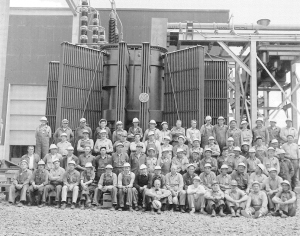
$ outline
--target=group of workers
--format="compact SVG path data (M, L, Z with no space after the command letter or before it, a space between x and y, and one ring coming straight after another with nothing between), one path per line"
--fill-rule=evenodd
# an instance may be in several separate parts
M15 205L17 196L21 196L17 206L32 205L45 206L51 196L55 197L55 208L66 209L69 198L73 210L78 202L81 209L89 208L96 210L100 208L104 193L110 195L112 204L111 210L140 210L160 213L165 210L205 214L224 216L228 213L233 217L245 216L258 218L268 214L285 218L296 214L296 195L294 189L298 180L297 176L300 156L297 143L298 133L290 119L286 120L287 127L279 128L274 120L270 121L270 127L264 127L264 119L257 119L255 128L249 130L247 121L242 121L240 130L235 119L230 121L229 126L225 125L225 117L218 117L218 124L212 125L212 118L207 115L204 125L197 129L197 120L191 120L191 128L184 129L180 120L176 121L176 126L169 130L167 121L161 122L162 130L158 129L155 120L150 120L148 129L143 133L137 118L133 118L133 126L126 132L121 121L116 122L116 128L112 134L105 119L100 120L94 134L84 118L80 118L80 125L74 132L68 126L68 120L64 119L61 127L56 130L53 136L54 142L49 146L52 135L45 116L40 119L41 123L36 131L36 146L28 146L28 153L21 158L20 169L15 176L9 192L9 202Z

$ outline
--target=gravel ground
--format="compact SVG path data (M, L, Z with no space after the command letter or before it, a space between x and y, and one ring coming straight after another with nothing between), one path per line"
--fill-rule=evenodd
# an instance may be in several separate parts
M298 204L297 216L284 219L277 217L267 216L258 220L241 217L232 219L229 215L223 218L218 217L214 218L197 214L193 216L189 214L175 213L165 212L161 215L147 213L135 212L131 213L127 211L123 212L104 210L93 211L91 210L70 209L62 210L51 207L46 207L41 209L37 207L22 207L10 206L5 203L0 203L0 235L101 235L200 235L202 234L209 235L284 235L295 236L300 235L300 200Z

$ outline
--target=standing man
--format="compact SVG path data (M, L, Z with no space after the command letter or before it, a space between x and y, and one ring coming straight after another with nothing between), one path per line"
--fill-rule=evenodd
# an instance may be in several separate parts
M211 217L215 217L216 215L216 211L219 211L219 215L222 217L226 216L223 211L224 211L225 206L224 197L224 193L220 189L217 181L213 181L212 184L212 189L207 190L205 194L205 198L207 201L206 210L210 215L211 213Z
M293 137L293 142L298 143L298 132L296 128L292 127L292 121L291 119L287 119L286 122L287 126L281 129L280 133L280 137L283 143L287 143L288 141L288 137L289 135Z
M256 121L256 128L255 126L252 130L253 134L253 138L255 141L257 137L260 136L262 139L263 145L268 146L270 141L268 129L264 126L263 125L263 120L262 118L258 118Z
M105 146L100 148L100 153L99 155L95 157L96 177L96 179L98 182L100 178L103 173L105 173L105 169L107 165L112 165L112 158L111 156L107 154Z
M148 136L151 131L152 134L152 132L154 133L154 137L157 141L161 142L161 134L159 130L159 129L156 128L157 125L155 120L150 120L149 125L149 129L146 130L144 134L143 140L143 144L146 140L148 140L149 137Z
M51 144L49 150L50 148L50 153L46 154L44 158L43 157L43 161L46 163L46 167L45 168L50 171L53 167L53 162L55 159L59 159L60 162L62 162L62 155L58 153L58 149L56 145L55 144Z
M192 146L194 139L198 139L201 140L201 135L200 130L196 128L197 126L197 122L196 120L192 120L191 123L191 128L188 128L186 132L186 135L189 147L193 147Z
M143 145L141 144L137 144L136 147L136 152L132 153L131 154L129 158L129 162L131 166L131 171L137 176L139 172L140 167L142 164L146 165L147 163L147 158L146 154L142 153L143 147Z
M120 141L121 140L121 136L126 136L127 138L127 131L123 129L123 125L122 121L117 121L116 124L116 129L113 133L112 138L113 145L116 141Z
M205 121L206 122L205 124L201 126L200 130L201 136L201 147L204 148L205 148L206 145L208 145L208 138L211 136L215 136L214 129L212 128L214 128L211 123L212 121L212 117L210 116L206 116Z
M141 127L139 127L140 120L139 122L138 118L134 118L132 122L133 123L133 127L130 127L128 131L128 140L129 142L133 142L135 137L135 134L140 134L140 138L144 137L143 136L143 132Z
M55 144L61 142L61 134L63 133L67 134L67 141L71 143L71 145L74 141L74 134L71 128L69 127L68 126L69 121L67 119L63 119L62 122L62 126L58 128L55 132L53 136Z
M221 117L218 117L218 124L215 125L213 129L213 132L215 135L216 140L219 146L219 149L222 150L224 149L222 148L226 146L226 135L228 128L228 126L224 124L225 122L225 120L223 116L219 116Z
M163 144L164 141L167 136L171 142L172 138L171 132L168 128L168 123L165 121L164 120L161 124L162 128L161 132L160 130L161 136L161 143Z
M35 170L32 175L30 181L31 185L28 189L29 197L29 205L33 205L34 203L34 198L36 195L37 193L37 205L39 205L39 207L42 207L42 198L44 191L45 186L48 184L48 177L49 173L46 169L45 171L45 162L42 160L40 160L38 164L38 169Z
M80 119L80 123L79 127L76 128L75 133L75 140L74 147L77 148L78 141L84 138L84 136L83 131L86 130L88 131L88 135L86 139L88 138L92 138L92 132L91 128L87 126L85 117Z
M118 143L116 146L116 152L112 154L113 170L114 173L118 176L123 170L124 164L129 161L129 157L128 157L127 153L122 152L122 148L124 147L123 143Z
M86 146L89 146L91 150L92 150L94 146L94 142L93 140L89 138L89 131L87 130L82 130L83 138L79 140L78 139L77 150L78 157L79 155L84 153L84 150Z
M59 154L64 155L64 153L66 153L68 147L71 146L72 146L70 142L67 141L67 134L65 133L61 133L61 141L57 143L58 151Z
M251 130L248 129L248 122L244 120L241 123L242 128L241 133L241 143L247 143L250 147L252 144L253 139L253 135L251 131Z
M278 157L280 166L280 172L277 174L284 180L288 180L290 183L291 181L292 176L294 176L294 169L293 165L289 159L285 158L285 154L286 154L284 150L283 149L279 149L278 153Z
M49 145L52 134L50 126L47 125L47 121L48 122L46 117L42 117L40 120L41 123L37 128L35 132L36 144L36 153L40 156L38 157L44 158L44 157L49 151Z
M173 141L172 144L174 146L178 144L178 140L179 136L185 136L185 130L182 126L182 122L181 120L177 120L176 122L176 126L171 129L171 133Z
M297 184L297 179L299 167L299 163L300 155L298 145L295 143L294 142L295 139L293 135L288 134L287 137L287 143L282 144L282 148L286 153L285 157L290 160L293 165L294 171L294 175L292 176L291 183L292 190L294 190L294 189Z
M110 139L112 138L111 131L109 127L107 127L107 120L105 119L101 119L99 122L99 127L97 127L94 133L94 141L95 141L100 138L100 131L105 130L106 132L106 136L109 140Z
M21 169L15 174L12 180L12 184L9 189L9 203L14 204L15 202L15 198L20 195L20 201L18 204L19 208L20 206L21 208L26 201L26 194L28 187L29 189L29 184L32 173L31 170L28 169L28 164L26 160L22 160L20 165Z
M63 211L66 207L67 192L72 192L72 202L71 209L74 209L77 201L79 190L80 174L75 168L76 163L74 161L70 161L68 164L68 168L63 177L63 181L64 185L62 189L62 203L63 203L61 208Z
M200 214L205 214L204 210L205 206L205 202L204 195L206 191L204 187L201 183L199 176L195 176L193 179L193 184L189 185L187 189L188 201L189 206L190 214L194 214L196 210L197 211L200 210Z
M280 139L280 135L281 129L277 126L276 125L276 121L272 119L271 121L270 119L270 125L267 129L269 133L270 141L274 139L276 139L279 143Z
M107 131L105 129L101 129L103 130L100 130L98 135L97 138L94 148L94 152L98 154L100 153L100 149L103 147L105 147L107 153L112 153L113 151L113 145L110 139L107 138Z
M40 161L40 157L35 153L34 152L34 146L28 146L27 151L29 152L21 157L20 163L24 160L26 160L28 164L28 169L30 169L32 171L36 169L37 169L38 162Z
M226 136L227 139L231 137L234 139L234 144L232 145L236 146L239 146L240 148L241 144L241 130L235 126L237 126L237 121L233 119L233 120L230 121L229 125L230 125L228 130Z

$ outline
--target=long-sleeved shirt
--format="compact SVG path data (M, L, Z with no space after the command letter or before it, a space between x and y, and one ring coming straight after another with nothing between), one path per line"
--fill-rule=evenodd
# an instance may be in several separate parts
M152 187L151 184L151 174L148 174L148 173L144 175L139 173L135 177L134 185L133 186L138 190L142 187L147 186L148 190L149 189Z
M36 139L43 138L51 138L52 134L51 129L51 127L47 125L39 125L36 129L35 133L35 137Z
M106 148L106 152L108 153L112 153L113 151L113 145L111 141L112 140L110 140L106 138L102 139L97 139L97 140L94 146L94 152L99 153L101 148L104 147Z
M62 155L66 155L68 153L67 149L70 145L71 147L71 143L67 141L64 142L60 141L62 142L58 142L57 145L58 149L58 153L60 153Z
M212 182L216 180L216 176L214 172L211 171L211 172L207 174L208 173L202 172L204 173L201 173L199 177L200 177L201 183L202 184L204 185L206 189L211 189L212 185Z
M266 187L266 191L273 190L280 190L282 189L281 184L282 180L283 181L281 177L280 176L276 176L274 179L270 177L267 178L265 182Z
M124 141L119 140L115 142L113 146L114 147L114 151L116 151L116 148L119 143L122 143L123 145L122 149L121 147L122 152L129 154L130 146L130 142L126 140Z
M120 152L122 153L113 153L112 156L113 164L113 168L123 168L124 163L129 161L129 157L128 157L127 153L126 153Z
M161 143L163 143L164 139L166 136L170 137L170 140L172 140L172 135L170 130L161 130L160 133L161 139Z
M143 132L141 127L136 127L135 129L133 125L132 127L130 127L127 134L129 141L133 142L132 141L134 140L135 134L140 134L140 137L143 138Z
M62 184L63 180L63 177L65 173L65 169L61 168L63 167L57 167L59 168L54 168L50 170L49 175L49 180L50 184Z
M212 166L211 169L212 171L216 171L217 169L217 161L216 159L212 157L208 158L204 157L206 158L203 158L200 162L200 171L203 172L204 172L204 168L206 163L212 164L210 165Z
M88 163L92 163L92 164L95 168L95 158L94 156L90 154L86 155L87 154L81 154L79 157L79 162L78 164L82 167L84 168L86 164L86 163L90 162Z
M206 199L210 199L214 197L215 197L219 198L224 199L225 196L223 191L219 189L216 191L215 191L211 189L210 189L208 190L207 190L204 196Z
M185 136L185 129L182 127L174 127L171 129L171 133L173 141L178 141L178 137L181 135Z
M21 168L17 173L16 172L12 180L17 182L17 184L21 184L26 185L24 184L29 184L32 173L32 171L28 169L24 170L24 172Z
M166 175L166 185L167 189L172 190L179 191L183 190L183 178L181 174L179 173L172 174L171 172Z
M80 181L80 173L76 170L68 170L64 173L63 180L64 185L66 185L70 184L76 186L78 186Z
M280 139L280 134L281 130L278 126L274 126L274 127L269 126L267 129L269 133L270 141L270 142L274 139L276 139L279 143Z
M257 126L252 129L253 135L253 140L256 140L256 137L261 136L262 138L263 143L268 144L269 144L270 139L269 137L269 133L266 127L263 126L259 128Z
M221 190L224 191L228 189L230 189L231 177L229 174L223 175L222 173L220 174L216 177L217 182L219 183L220 187Z
M201 137L201 146L204 147L208 144L208 138L211 136L215 137L214 129L213 129L214 127L210 124L206 124L202 125L200 129Z
M86 126L82 127L77 127L75 130L75 142L74 146L76 146L78 141L78 140L83 139L84 135L83 137L83 130L87 130L89 133L89 138L92 138L92 131L90 127Z
M102 174L98 183L98 187L101 189L104 186L110 186L117 187L118 183L118 178L116 174L112 172L111 174L105 173ZM108 179L112 179L112 185L106 185L109 184L105 181Z
M285 157L289 159L294 160L300 159L299 147L298 146L296 143L290 143L292 144L286 143L285 142L282 146L282 148L286 153Z
M206 191L203 185L201 185L201 184L196 187L195 188L194 184L190 185L189 185L187 189L187 194L195 194L204 195Z
M193 143L194 139L199 139L201 142L201 134L199 129L195 128L188 128L186 132L186 137L188 142L191 144Z
M132 189L135 178L135 174L133 172L125 173L124 171L122 172L118 175L118 187L121 188L124 186L127 187L131 187ZM127 178L131 180L129 181L125 181L123 180Z
M114 131L112 137L112 142L115 143L116 141L120 141L121 140L121 136L127 136L127 131L123 129L118 129Z
M193 178L198 175L194 173L195 174L191 175L187 172L188 173L183 174L183 182L184 184L183 189L186 190L189 188L187 187L193 184Z
M100 133L101 130L105 130L106 132L106 137L111 140L112 138L112 136L111 131L109 127L105 126L104 128L98 127L96 129L94 133L94 137L93 138L96 142L96 140L101 138Z
M60 127L55 131L55 132L53 136L54 140L56 144L60 142L61 142L61 135L62 133L66 133L67 135L67 141L70 141L68 142L73 143L74 139L74 134L71 128L67 127L66 128Z
M136 153L131 153L130 157L129 158L129 162L131 166L131 171L137 175L139 171L141 165L144 164L146 165L147 163L147 156L143 153L138 154L135 152Z
M289 180L287 181L291 182L291 179L294 175L294 169L293 165L290 160L283 158L285 159L279 160L280 167L280 171L278 175L279 176L284 180Z
M39 185L43 184L44 186L48 184L48 179L49 173L46 169L40 170L38 169L34 171L31 176L30 183L32 184L34 183L35 185Z
M268 172L270 168L275 168L277 171L278 174L280 171L280 165L278 159L275 157L265 157L263 160L263 164L267 170Z
M50 153L48 153L48 155L47 153L43 159L43 161L44 161L46 165L45 167L47 170L51 170L52 169L54 165L53 164L53 160L57 159L61 162L62 162L62 158L63 159L61 154L57 153L53 155Z
M94 145L94 141L91 139L80 139L79 141L78 139L77 150L77 151L82 153L83 151L84 153L84 148L87 146L91 147L91 151L93 149Z
M231 175L232 180L236 180L239 188L242 190L246 190L248 186L249 182L249 175L246 173L245 172L241 173L238 171L234 170L232 174Z
M299 140L298 139L298 132L296 128L292 127L286 128L288 127L283 127L285 128L281 128L280 134L280 138L285 142L287 142L287 136L289 135L293 135L295 141Z
M95 165L96 169L103 170L104 173L105 168L108 164L112 165L112 157L110 155L106 154L105 156L98 155L95 159Z

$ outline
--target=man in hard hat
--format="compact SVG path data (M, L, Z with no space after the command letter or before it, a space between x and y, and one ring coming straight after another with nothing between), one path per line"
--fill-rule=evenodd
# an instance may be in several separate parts
M278 160L279 159L275 157L275 149L273 147L269 147L268 150L267 155L268 156L263 159L263 164L266 168L268 172L270 168L275 168L277 171L278 174L280 171L280 165Z
M212 151L212 157L217 158L220 154L220 150L219 145L215 143L215 138L212 136L211 135L208 139L208 143L205 147L205 149L206 149L210 148Z
M283 218L287 218L288 216L292 217L296 215L297 204L297 200L295 192L292 191L291 188L289 181L285 180L281 183L282 188L272 199L273 203L275 203L276 209L275 207L276 212L272 215L276 216L280 216Z
M67 169L68 165L69 162L73 160L74 162L75 160L76 166L79 164L79 158L73 154L74 152L74 148L72 146L68 146L70 147L67 147L66 152L67 150L67 155L63 157L61 164L61 167L65 169Z
M176 122L176 126L171 129L172 141L172 145L175 146L178 144L178 137L182 135L183 136L185 136L185 130L182 126L182 122L181 120L177 120Z
M262 138L261 136L257 136L255 140L255 144L256 143L254 147L256 151L256 156L262 163L263 161L263 159L267 156L268 148L263 143Z
M217 122L218 120L218 124L214 125L213 131L215 135L216 140L220 150L222 150L226 145L226 135L228 128L228 126L224 124L225 122L225 118L223 116L219 116Z
M204 148L205 148L206 145L208 145L208 138L211 136L215 137L214 128L211 123L212 121L212 117L210 116L206 116L205 120L205 124L202 125L200 129L201 137L201 147Z
M173 154L173 147L170 143L171 139L169 136L165 136L162 141L161 150L163 151L161 152L166 151L168 152L168 156L172 158Z
M251 174L251 173L255 172L256 168L257 165L262 163L261 162L258 158L256 158L255 154L256 152L254 148L253 147L249 149L249 158L246 160L247 164L247 172L250 176Z
M55 144L51 144L49 150L50 148L50 153L46 154L44 158L43 159L43 160L45 163L46 164L45 169L50 170L53 168L53 160L55 159L59 159L60 162L62 162L62 155L58 153L58 148Z
M300 153L298 145L295 143L294 142L294 136L290 135L287 135L287 143L282 144L282 148L286 153L285 157L290 160L293 165L294 170L294 174L291 179L291 185L293 191L294 189L297 184L298 180L297 176L298 176L299 165L300 161Z
M83 136L83 138L79 140L78 139L77 148L77 152L78 156L79 156L84 153L85 153L85 147L88 146L89 146L92 151L94 146L94 142L93 140L89 138L89 131L87 130L82 130Z
M39 156L39 157L44 158L45 156L49 151L49 141L52 135L51 129L50 126L47 125L47 121L48 122L46 117L42 117L40 120L41 124L37 127L35 132L36 144L36 154L40 155Z
M265 183L267 179L267 176L263 173L265 172L265 168L263 164L257 164L256 171L250 174L248 186L246 192L248 195L251 190L250 186L252 186L252 182L256 181L260 183L261 188L264 189L265 187Z
M155 138L155 133L153 131L149 131L149 133L147 135L148 139L144 142L146 147L146 149L147 153L149 149L152 148L154 149L158 159L159 158L161 157L161 148L160 141L156 139Z
M194 150L193 149L192 154L189 160L189 163L194 165L195 169L195 172L198 176L200 173L200 159L201 161L200 152L198 150Z
M111 131L109 127L107 127L107 120L105 119L100 119L99 124L99 125L96 129L94 133L94 140L96 143L96 140L100 138L100 137L101 132L99 131L105 130L106 132L106 137L111 140L112 136Z
M127 131L123 129L123 122L121 121L117 121L116 124L116 130L113 132L112 139L113 144L117 141L121 140L121 136L124 136L124 134L127 138Z
M226 204L230 211L232 217L240 217L241 210L244 210L246 206L246 202L248 198L247 194L243 191L238 188L238 185L236 181L234 180L232 180L230 184L230 189L225 190L225 194Z
M94 152L97 154L99 154L102 147L105 147L107 153L111 154L112 152L113 154L113 145L110 139L107 138L107 131L104 129L99 131L100 134L99 135L94 146Z
M238 188L245 191L247 189L249 182L249 176L245 170L246 170L246 165L242 162L238 164L237 169L232 172L231 177L232 180L236 180L238 184Z
M176 165L177 167L177 172L181 174L182 176L186 171L188 163L189 165L189 161L187 157L187 156L184 155L184 150L180 148L178 148L177 151L177 155L173 157L172 161L172 165Z
M56 195L55 196L55 206L56 208L60 208L61 200L61 195L63 183L63 177L65 173L65 169L61 167L60 168L60 163L59 159L54 159L53 162L53 168L51 169L50 170L48 177L49 183L45 186L42 201L43 202L42 206L45 206L45 204L49 194L49 192L54 191L55 191Z
M288 141L288 136L291 135L289 136L293 137L293 142L297 143L298 139L298 132L296 128L292 127L292 120L288 118L287 120L286 118L286 122L287 126L282 128L281 127L280 136L281 140L283 143L287 143Z
M250 146L252 145L253 137L252 131L248 129L248 122L244 120L241 123L242 128L241 131L241 143L246 143Z
M249 152L250 146L247 142L243 142L245 143L242 143L241 150L241 155L245 157L247 160L249 157Z
M27 150L27 154L26 154L21 157L20 164L21 162L21 161L26 160L28 164L28 169L32 170L30 171L35 171L33 170L37 169L38 163L40 160L40 156L39 156L35 153L34 152L34 146L30 146L32 145L28 146Z
M211 170L212 167L210 163L206 163L204 166L204 173L203 171L200 175L201 182L204 186L206 190L211 189L212 187L213 180L214 181L216 181L216 176L214 172L212 171Z
M205 166L208 162L211 166L211 172L212 170L215 174L217 170L217 161L216 159L212 157L212 150L210 148L206 148L208 149L205 149L204 153L204 157L200 162L200 171L202 172L206 171L204 170L205 168Z
M237 126L237 121L234 119L230 121L228 130L227 131L227 135L226 133L227 140L230 136L231 137L234 139L234 143L232 144L235 146L239 146L240 148L241 144L241 131Z
M26 194L29 187L29 184L32 173L32 171L28 169L28 163L26 160L22 160L20 166L20 170L17 171L14 176L12 180L12 183L9 189L9 203L14 204L15 204L15 201L16 197L20 195L20 201L18 204L19 208L20 206L21 208L26 201Z
M234 156L229 156L227 159L227 165L231 167L233 169L231 170L236 170L239 163L243 162L245 165L246 167L247 162L245 157L241 155L241 150L239 146L236 146L234 149ZM247 166L246 168L246 173L247 171Z
M174 158L177 154L177 149L183 149L184 154L187 158L188 157L190 156L189 149L188 145L184 144L186 140L185 136L181 135L180 134L177 138L177 143L173 148L173 156Z
M48 177L49 173L45 168L45 162L42 160L40 160L38 164L38 167L33 173L30 180L30 187L28 188L29 204L29 205L33 205L35 201L34 200L35 195L37 198L36 204L40 206L38 207L42 207L42 198L44 191L45 186L48 184Z
M192 146L190 149L189 154L190 152L190 158L192 155L193 151L198 151L200 156L204 155L203 154L203 149L200 144L201 140L200 142L200 139L195 138L193 141Z
M179 206L179 210L183 213L185 213L185 209L186 193L183 189L183 178L181 174L177 172L178 167L176 165L172 165L171 168L171 172L167 174L166 175L166 187L168 191L169 189L172 195L172 201L173 203L171 207L173 207L173 211L175 211L178 204Z
M112 165L112 159L111 155L107 154L106 149L106 147L102 147L101 146L99 155L95 157L95 161L96 175L95 179L98 181L103 173L105 173L105 167L108 165Z
M162 155L159 165L160 163L161 170L163 175L165 175L170 172L170 170L172 163L172 156L170 154L169 150L165 149L162 151Z
M278 154L279 163L280 167L280 172L277 174L284 180L288 180L290 184L292 176L294 176L294 169L293 165L289 159L285 158L286 153L285 152L283 149L279 149Z
M215 217L217 212L219 211L219 215L222 217L224 217L225 216L224 211L225 205L224 198L224 194L222 190L220 190L219 186L217 181L213 181L212 184L212 188L206 191L205 195L204 196L207 202L206 207L206 212L207 210L208 214L211 214L211 217Z
M93 166L95 166L95 156L92 155L92 151L90 146L85 146L84 151L85 152L78 157L79 161L77 166L76 167L79 171L83 171L85 170L85 166L87 162L92 163Z
M113 146L114 146L114 149L119 142L123 143L124 148L123 146L122 151L128 154L129 156L130 148L130 143L131 142L127 141L127 134L124 133L119 135L120 140L116 141Z
M169 141L169 143L172 139L172 135L171 132L168 128L168 122L164 121L161 123L162 129L160 132L161 142L163 145L164 143L164 141L167 136Z
M154 134L154 139L160 142L159 143L161 142L161 135L160 130L156 128L157 124L155 120L150 120L149 124L149 128L145 131L143 138L143 140L144 144L146 140L148 140L149 136L148 138L149 132L153 132Z
M270 143L270 147L273 147L275 150L275 156L277 157L278 156L278 152L280 149L279 143L277 139L273 139Z
M265 183L265 187L268 199L269 207L270 211L274 211L274 203L272 202L272 198L276 195L275 194L279 192L282 188L281 184L283 180L282 179L279 175L278 177L277 169L273 168L270 168L269 171L269 176L266 180Z
M228 166L225 164L223 164L220 169L221 171L221 172L216 178L217 182L219 183L220 189L224 192L229 189L230 189L231 177L227 172L228 172Z
M113 165L112 163L113 168L113 172L118 176L123 170L125 162L128 162L129 160L128 154L121 151L124 146L122 142L121 144L120 141L116 146L116 152L112 154L112 159Z
M151 187L151 174L149 174L147 170L147 166L145 164L141 164L139 168L140 170L135 176L135 180L133 186L135 187L133 188L134 194L134 198L136 199L137 205L135 209L137 211L141 209L144 213L145 211L149 201L147 197L146 199L146 191L148 191Z
M134 140L135 134L140 134L140 138L144 137L143 136L143 132L141 127L139 127L139 124L140 122L138 118L134 118L132 122L133 124L133 126L129 128L128 133L128 140L129 142L133 142Z
M188 128L186 132L187 142L188 140L189 147L193 147L192 146L194 139L198 139L201 140L201 134L199 129L197 129L197 121L195 120L191 120L191 128Z
M55 144L57 144L62 141L61 136L61 134L64 133L67 135L67 141L71 143L71 145L74 141L74 134L71 128L69 126L68 128L69 121L67 119L63 119L62 122L62 126L58 128L55 132L53 136Z
M129 211L133 211L132 205L138 206L136 200L138 200L134 198L133 184L135 179L135 175L134 173L130 171L130 165L127 161L122 168L124 168L122 172L118 175L118 191L119 209L117 210L121 211L125 208L125 204L127 206L129 207ZM126 197L126 201L124 205L124 203Z
M277 124L276 120L272 119L270 121L270 125L267 129L269 133L270 141L274 140L274 139L278 141L279 143L280 139L280 136L281 128L275 125Z
M131 154L129 158L129 162L131 166L131 171L137 176L139 172L140 167L142 164L146 165L147 163L147 158L146 154L142 153L143 147L143 145L141 144L137 144L136 147L136 152L132 153Z
M166 189L166 179L165 175L162 174L162 168L159 166L155 166L154 171L153 175L152 173L151 182L151 187L154 187L154 181L157 179L159 179L161 183L160 187Z
M224 148L223 146L222 155L218 156L217 159L217 167L218 173L221 173L221 167L222 165L227 163L228 155L229 154L228 151L228 147L225 146ZM228 170L227 171L228 173Z
M72 146L70 142L67 141L67 134L65 133L61 133L61 141L57 143L58 150L58 154L59 152L63 157L64 153L66 153L68 147L71 146Z
M91 138L92 138L92 131L90 127L88 126L87 125L86 120L85 118L81 118L80 121L80 125L75 130L75 140L74 147L78 148L77 147L79 139L80 140L84 138L84 136L83 131L86 130L88 131L88 136L86 137ZM77 155L77 150L76 150L75 154Z
M227 143L228 153L232 153L235 151L233 151L235 147L234 144L234 139L231 137L230 136L227 140Z
M129 148L131 153L134 153L136 150L136 146L139 144L143 146L142 151L144 153L146 153L146 147L144 143L142 142L141 141L141 135L138 133L137 132L134 136L134 141L130 143L130 147Z
M105 168L105 173L102 174L98 183L98 185L96 189L94 190L94 194L93 203L91 203L95 206L98 206L99 204L99 199L102 195L103 193L110 192L111 194L112 202L113 208L112 206L111 210L115 210L117 207L117 195L118 191L117 187L118 183L117 175L116 174L112 172L113 168L112 165L108 164ZM94 207L93 210L95 210L98 208Z
M68 164L68 168L65 173L63 177L63 181L64 185L62 189L62 205L61 209L65 210L64 209L66 208L66 204L67 194L68 192L72 192L72 202L71 209L74 209L77 201L79 190L80 177L80 173L76 170L75 169L76 164L74 161L70 161Z
M190 214L194 214L195 212L200 210L200 214L205 214L204 210L205 206L205 202L204 195L206 191L204 187L201 183L201 180L199 176L194 176L193 179L193 183L188 186L187 191L188 204L189 206Z
M270 141L268 129L263 125L264 121L263 118L258 118L256 121L256 126L252 129L253 135L253 139L255 140L257 136L258 136L262 137L262 141L263 145L264 145L268 146Z
M195 169L196 169L194 165L192 164L188 164L187 167L187 172L182 175L183 179L183 191L185 191L186 196L187 194L187 190L189 186L193 184L194 177L199 175L195 174Z
M242 210L241 213L243 216L249 218L253 216L254 213L254 218L259 218L267 214L268 212L268 199L266 194L265 191L261 190L261 187L259 182L255 181L252 184L252 191L249 193L247 201L245 210Z
M81 171L80 184L81 190L80 195L81 207L82 211L85 207L90 207L91 205L91 197L95 189L95 186L93 185L92 184L95 178L94 166L93 166L91 162L87 162L85 165L85 169L82 173Z

